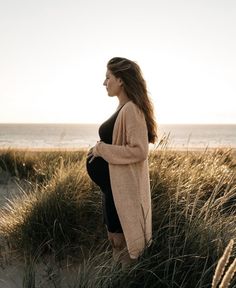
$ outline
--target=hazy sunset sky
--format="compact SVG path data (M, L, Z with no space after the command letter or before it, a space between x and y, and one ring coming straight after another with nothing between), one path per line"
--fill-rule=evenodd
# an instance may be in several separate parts
M126 57L136 61L141 67L155 106L157 122L162 123L236 123L236 0L126 0L13 0L0 0L0 123L49 123L91 123L102 122L113 113L118 103L116 98L109 98L103 85L107 61L114 56Z

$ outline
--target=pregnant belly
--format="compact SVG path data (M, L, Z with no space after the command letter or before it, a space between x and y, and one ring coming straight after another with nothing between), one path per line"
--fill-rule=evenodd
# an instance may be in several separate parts
M87 158L86 166L88 174L93 182L95 182L98 186L102 187L106 186L110 184L109 169L108 164L104 159L100 157L96 157L93 161L89 163L89 161Z

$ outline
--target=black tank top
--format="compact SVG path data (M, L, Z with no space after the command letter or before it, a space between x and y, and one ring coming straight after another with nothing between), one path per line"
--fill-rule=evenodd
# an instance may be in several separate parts
M106 189L102 189L108 186L106 185L110 185L110 181L109 170L108 162L106 161L101 157L96 157L90 164L88 159L87 158L86 166L88 174L92 180L93 181L103 190L105 190ZM114 125L119 112L123 106L122 106L107 120L99 127L99 134L101 141L108 144L112 144L112 137Z

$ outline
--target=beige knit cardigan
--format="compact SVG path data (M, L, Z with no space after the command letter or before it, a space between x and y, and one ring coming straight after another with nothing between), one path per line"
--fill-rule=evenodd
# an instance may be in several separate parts
M139 257L142 253L145 247L151 243L152 231L152 222L151 203L150 186L148 166L148 152L149 148L148 141L148 135L146 123L144 115L136 105L132 101L128 101L122 108L119 113L114 126L112 140L112 144L107 144L103 142L98 142L93 151L95 156L99 156L106 160L109 164L109 170L114 201L126 241L128 250L130 257L134 259Z

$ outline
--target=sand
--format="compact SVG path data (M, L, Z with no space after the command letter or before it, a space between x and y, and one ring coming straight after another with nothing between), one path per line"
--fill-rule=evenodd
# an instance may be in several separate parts
M78 276L78 267L74 266L68 266L69 264L67 262L63 263L56 263L53 258L53 256L51 256L41 260L33 265L34 269L31 271L27 270L27 266L25 263L24 259L20 259L15 253L11 253L5 240L0 237L0 288L11 288L32 287L28 284L23 284L24 281L27 281L27 276L30 272L32 278L35 274L35 281L36 287L48 288L63 287L68 287L69 284L71 287L75 287L76 279L77 274ZM0 208L6 205L9 199L11 199L22 193L24 184L21 185L14 177L10 177L8 174L1 171L0 176Z

